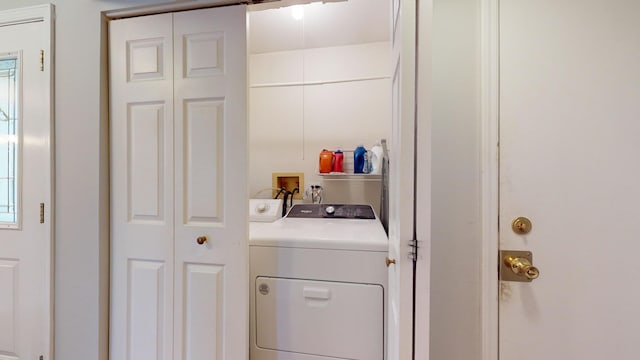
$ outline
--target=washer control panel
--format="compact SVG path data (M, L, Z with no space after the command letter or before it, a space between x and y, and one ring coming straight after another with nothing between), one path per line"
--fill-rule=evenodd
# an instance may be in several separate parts
M355 219L375 219L375 213L370 205L337 204L295 204L290 210L286 216L288 218L332 218Z
M250 199L249 206L249 217L251 222L272 222L276 220L281 217L282 207L282 199Z

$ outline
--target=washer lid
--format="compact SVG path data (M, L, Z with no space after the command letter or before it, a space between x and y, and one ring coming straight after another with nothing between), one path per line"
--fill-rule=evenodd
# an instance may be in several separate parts
M265 246L299 248L369 251L388 252L388 239L379 219L368 220L360 219L328 218L283 218L271 223L250 223L250 246Z

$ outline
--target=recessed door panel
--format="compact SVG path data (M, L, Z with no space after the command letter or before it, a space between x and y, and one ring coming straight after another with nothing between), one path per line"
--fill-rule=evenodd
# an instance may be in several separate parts
M0 259L0 352L0 359L3 354L15 356L17 351L17 345L16 340L18 321L17 304L19 300L17 287L18 283L18 261L10 259Z
M185 216L184 223L191 224L213 225L223 221L224 197L224 152L224 121L225 117L224 98L214 98L212 99L190 99L185 101L184 132L184 152Z
M225 39L224 32L212 32L208 33L189 34L184 36L185 59L184 72L186 77L209 76L220 75L224 73L224 59Z
M196 360L210 358L222 359L224 342L223 324L225 320L223 315L224 283L224 267L215 265L185 264L184 303L184 353L183 360Z
M164 122L165 106L160 102L141 103L129 104L128 117L128 140L127 144L128 152L128 178L129 216L130 220L151 220L160 221L164 220L163 202L164 192L164 183L163 179L164 169Z
M132 40L127 42L127 51L128 55L127 68L128 77L129 81L152 80L162 80L165 76L164 70L165 44L165 39L161 38L153 39L140 39Z
M129 260L128 303L128 360L143 359L163 359L162 336L166 320L164 319L165 307L163 297L165 282L165 267L162 262L152 261Z

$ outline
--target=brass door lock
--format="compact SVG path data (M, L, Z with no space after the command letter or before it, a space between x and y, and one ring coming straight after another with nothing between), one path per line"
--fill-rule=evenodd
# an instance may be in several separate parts
M500 280L504 281L525 282L530 282L533 280L538 278L540 273L539 269L532 264L532 253L528 251L500 251Z
M528 218L524 217L518 217L512 221L512 229L516 234L523 235L527 234L531 231L532 227L532 223L531 222Z

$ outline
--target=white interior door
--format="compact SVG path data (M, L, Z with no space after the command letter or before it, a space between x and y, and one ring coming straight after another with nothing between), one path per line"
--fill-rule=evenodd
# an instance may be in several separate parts
M52 198L52 143L51 132L52 124L50 94L51 84L50 37L52 6L41 6L10 11L0 12L0 359L51 359L52 319L52 224L51 220ZM42 215L40 203L45 207ZM41 61L41 49L44 57Z
M247 164L246 73L246 5L178 13L174 14L175 148L175 323L175 358L188 360L221 359L248 359L248 263Z
M540 277L530 283L502 282L500 293L500 358L508 360L559 359L636 359L640 326L640 291L636 285L640 272L634 257L640 250L636 228L639 222L640 134L640 2L620 0L500 1L500 249L532 251L534 265L540 269ZM525 235L518 235L511 228L511 220L523 215L532 221L532 231Z
M174 238L173 133L173 27L171 14L158 15L114 21L110 23L111 151L111 294L110 349L111 359L173 359L173 293L174 273L173 256Z
M387 359L392 360L412 359L413 317L413 263L409 256L410 251L409 244L413 236L414 172L414 153L415 115L414 98L416 81L415 76L415 50L416 2L409 0L392 0L392 7L392 130L389 185L389 258L396 261L389 268L388 324Z
M112 212L111 359L246 359L248 352L248 281L246 191L246 6L231 7L140 17L110 22L111 72L111 151Z

